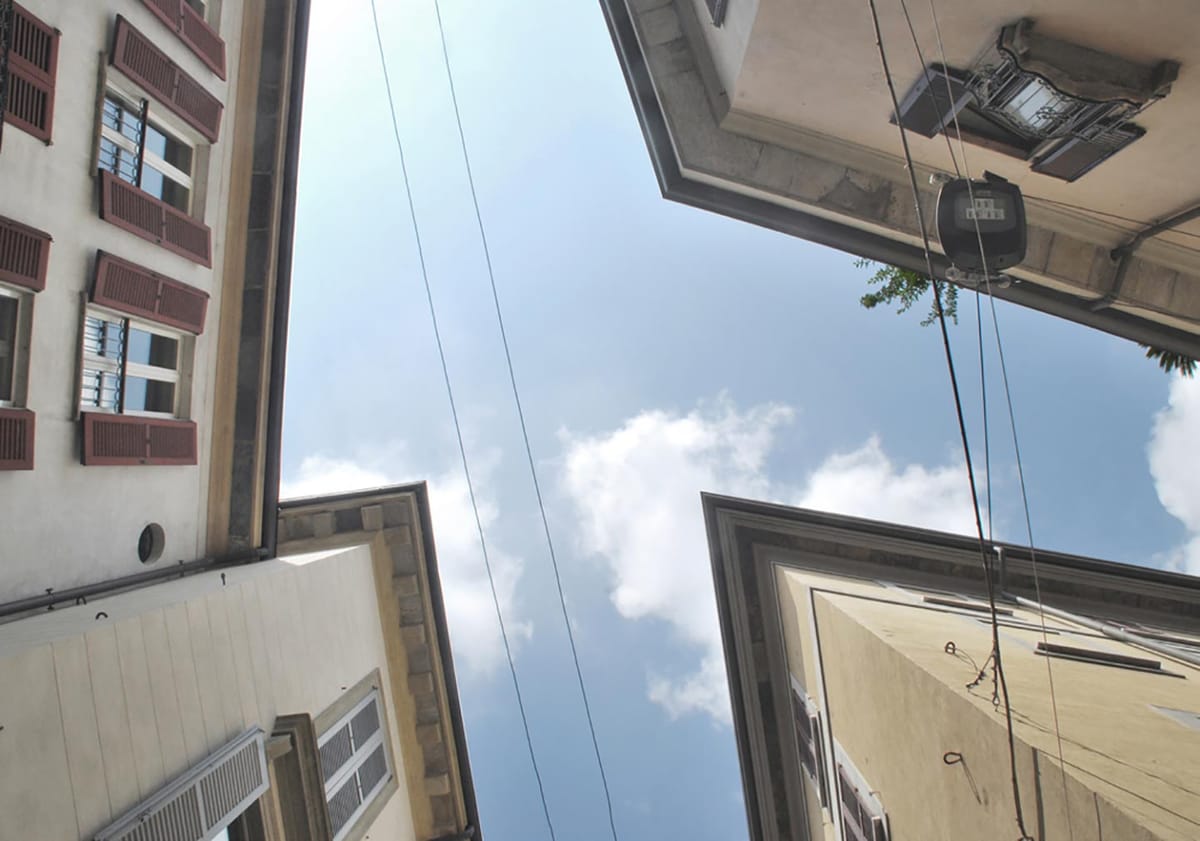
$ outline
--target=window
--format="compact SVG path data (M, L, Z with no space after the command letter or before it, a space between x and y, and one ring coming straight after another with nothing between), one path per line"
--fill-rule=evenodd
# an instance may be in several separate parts
M838 764L838 788L840 807L846 841L888 841L887 821L882 806L847 760L842 759Z
M21 320L22 301L23 295L0 287L0 406L12 406L15 396L20 346L19 331Z
M193 153L192 147L147 120L148 102L126 97L110 89L105 95L102 112L99 167L185 213L190 213Z
M368 809L393 777L385 730L379 689L372 687L366 695L321 734L318 740L319 757L334 841L340 841L348 835L354 824Z
M0 108L4 121L49 144L52 134L53 112L59 40L59 33L17 4L12 4L9 19L5 21L6 3L0 3L0 35L6 34L8 43L6 78L4 63L0 61Z
M818 712L794 677L792 683L792 705L800 766L812 781L818 792L822 807L829 806L829 798L824 759L825 755L822 737L821 719Z
M181 412L181 369L183 336L95 307L89 307L85 315L82 375L80 401L85 410L99 410L117 413L132 413L173 417Z
M962 139L1008 155L1031 161L1032 171L1067 181L1074 181L1146 133L1131 120L1149 105L1167 94L1179 70L1177 63L1165 61L1149 67L1034 33L1032 20L1023 20L1003 28L996 43L969 71L934 64L927 67L905 97L897 117L904 127L931 138L940 132L958 132Z

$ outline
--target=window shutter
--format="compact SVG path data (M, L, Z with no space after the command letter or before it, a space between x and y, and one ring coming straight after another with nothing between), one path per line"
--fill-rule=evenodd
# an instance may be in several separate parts
M121 228L207 267L211 267L211 230L205 225L122 180L106 170L100 170L100 217Z
M222 80L226 79L225 66L225 43L216 32L190 4L181 0L182 17L179 32L181 38L206 65Z
M48 143L51 139L52 131L54 96L59 40L59 33L32 15L21 6L14 4L8 57L9 85L4 115L6 121Z
M84 412L82 416L83 428L82 464L97 466L138 465L193 465L197 463L197 445L196 426L194 422L144 417Z
M1032 166L1033 171L1071 182L1081 177L1102 162L1144 135L1144 130L1130 123L1116 128L1105 130L1095 138L1069 137L1051 151L1034 162Z
M0 217L0 281L37 291L44 290L51 239L50 235L4 217Z
M143 87L164 105L178 115L208 140L215 143L218 139L222 112L221 102L207 92L198 82L182 70L164 53L122 17L118 16L112 58L112 65Z
M94 836L94 841L205 841L227 826L269 787L263 731L252 728L173 781Z
M856 786L850 779L842 765L838 764L838 780L842 815L848 841L887 841L887 831L886 820L880 815L875 814L862 799Z
M144 5L177 34L182 41L192 50L199 59L221 79L225 80L225 44L218 34L186 0L143 0Z
M90 297L91 301L125 313L199 334L203 331L208 299L207 293L182 283L162 276L143 267L102 252L97 253L95 280Z
M933 137L950 125L958 113L966 106L971 96L966 84L966 78L958 71L933 64L928 67L906 95L900 106L900 121L905 128L929 138Z
M33 412L23 409L0 408L0 470L32 470L34 465L34 448L35 416Z

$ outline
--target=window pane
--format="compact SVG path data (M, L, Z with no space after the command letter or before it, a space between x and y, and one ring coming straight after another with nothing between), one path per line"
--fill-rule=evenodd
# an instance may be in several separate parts
M174 383L167 382L135 376L127 376L125 382L124 412L153 412L174 414Z
M131 326L128 339L129 345L128 354L130 363L173 369L177 368L178 350L178 340L137 328Z
M107 137L102 137L100 142L99 161L99 167L132 184L137 184L137 165L136 156L119 146Z
M119 376L115 373L97 370L85 366L82 376L81 393L81 402L84 407L95 407L115 411L119 408L120 384Z
M189 193L188 189L161 173L149 163L144 163L142 173L141 188L146 192L184 212L189 212Z
M134 107L110 92L105 97L102 115L103 123L136 143L140 142L142 123L140 116L140 109Z
M108 320L92 315L88 315L85 322L84 337L84 351L89 354L102 357L116 361L120 361L124 350L123 323L119 321Z
M12 399L17 333L18 300L7 296L0 296L0 400L8 401Z
M191 175L192 152L191 148L158 130L154 125L148 125L145 148L150 153L157 156L172 166L187 174Z

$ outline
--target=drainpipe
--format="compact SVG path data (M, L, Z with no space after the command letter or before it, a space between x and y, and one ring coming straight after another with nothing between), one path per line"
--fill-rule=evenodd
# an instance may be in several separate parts
M1200 204L1140 231L1127 243L1110 251L1110 258L1118 264L1110 291L1089 306L1093 312L1108 308L1116 301L1122 288L1134 254L1146 240L1200 217Z
M277 244L276 287L272 317L271 349L264 463L264 484L260 531L262 544L267 557L275 557L278 543L278 516L286 359L290 302L302 107L311 0L297 0L289 88L289 101L281 192L281 210Z
M1035 601L1011 594L1005 593L1006 597L1025 607L1076 623L1116 640L1144 648L1167 657L1186 662L1200 668L1200 655L1173 648L1158 641L1134 634L1112 625L1041 604Z
M70 603L85 604L89 598L106 595L114 592L160 581L209 571L221 567L234 566L262 559L262 550L221 558L205 558L187 562L181 561L173 566L166 566L144 572L62 590L51 590L43 595L25 598L0 604L0 619L41 609L52 609L55 604Z

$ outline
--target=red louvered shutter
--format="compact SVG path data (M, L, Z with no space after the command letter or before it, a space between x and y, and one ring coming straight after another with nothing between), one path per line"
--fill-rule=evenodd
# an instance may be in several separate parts
M4 116L5 121L48 143L52 135L53 111L59 40L59 33L52 27L48 26L19 5L14 4L13 9L8 66L9 84Z
M193 7L184 0L180 0L182 13L181 24L179 30L181 40L191 48L198 58L222 80L226 79L225 68L226 55L224 42L216 32Z
M211 142L217 142L223 107L219 101L205 90L198 82L183 71L164 53L122 17L118 16L112 58L112 65L139 84Z
M157 17L174 30L178 30L181 16L180 6L184 3L184 0L143 0L143 4Z
M164 226L161 244L166 248L207 267L211 267L211 230L203 223L169 205L163 203L162 208L164 215Z
M98 251L95 278L90 297L91 301L131 315L185 330L198 335L203 331L208 298L205 292L163 276L130 262Z
M0 216L0 280L40 292L45 286L51 238L48 234Z
M211 230L205 225L115 176L106 170L100 170L100 217L121 228L153 242L206 267L211 267Z
M189 421L168 421L155 419L148 423L148 436L147 463L158 465L193 465L197 463L197 437L196 424Z
M159 294L158 308L156 317L159 322L181 328L195 334L199 334L203 331L209 296L202 291L178 282L163 278Z
M191 49L193 53L221 79L225 80L225 44L218 34L186 0L143 0L143 4L178 35L181 41Z
M197 464L196 426L193 422L97 413L82 413L83 439L82 464L92 466L140 465L192 465Z
M34 464L35 413L24 409L16 409L0 408L0 470L33 470Z

